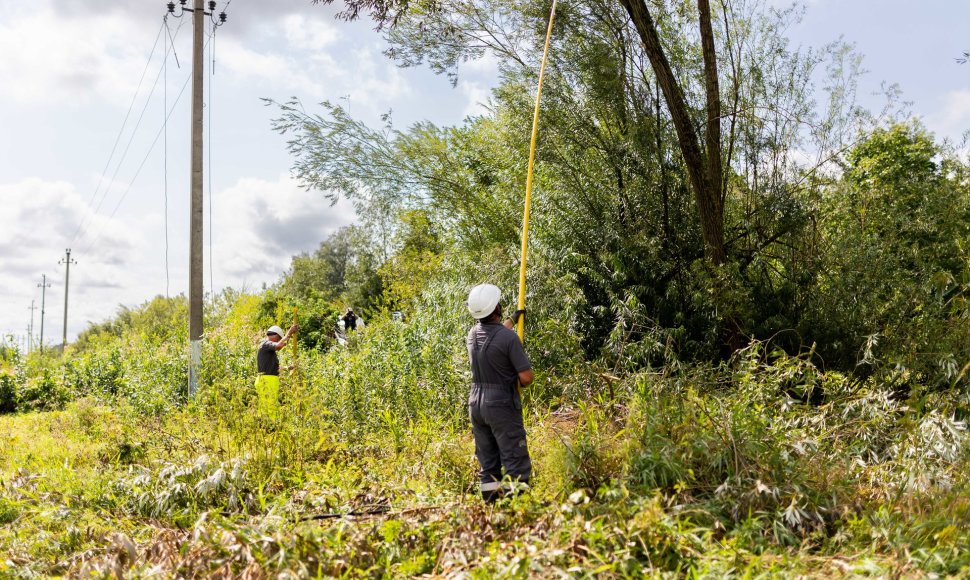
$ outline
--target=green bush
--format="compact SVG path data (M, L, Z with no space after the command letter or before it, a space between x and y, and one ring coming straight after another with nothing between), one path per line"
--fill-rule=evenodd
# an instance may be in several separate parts
M0 414L8 413L12 413L16 411L18 406L18 387L16 377L5 372L0 372Z
M62 409L66 403L74 398L74 394L63 384L63 378L50 369L44 368L39 376L28 377L18 394L18 410L35 410L42 411Z

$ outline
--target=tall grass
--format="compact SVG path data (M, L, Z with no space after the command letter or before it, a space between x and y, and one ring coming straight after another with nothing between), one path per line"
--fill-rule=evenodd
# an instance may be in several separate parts
M596 574L607 575L785 573L965 573L970 548L965 396L956 390L903 401L893 386L820 370L809 355L793 358L754 342L729 364L630 371L588 363L575 356L579 337L554 321L531 322L529 350L537 364L537 384L526 399L526 422L536 470L533 493L491 511L474 496L477 465L467 422L468 361L463 339L471 322L463 313L460 288L442 285L405 321L377 316L345 346L322 351L281 352L284 374L279 416L264 415L253 401L254 357L264 322L248 297L238 297L204 339L203 389L191 402L184 398L184 353L179 343L133 329L114 342L59 360L19 360L3 380L14 386L21 413L0 418L0 552L28 574L152 572L184 576L256 573L362 575L470 572L483 575ZM318 521L305 518L391 509L371 524L338 518Z

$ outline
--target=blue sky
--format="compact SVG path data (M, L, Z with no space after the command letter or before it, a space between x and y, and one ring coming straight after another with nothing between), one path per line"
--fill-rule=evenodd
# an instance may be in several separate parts
M77 0L0 1L0 196L0 334L25 334L32 299L40 304L40 276L46 273L54 285L48 290L45 338L60 342L64 269L56 263L70 246L78 263L71 271L69 340L88 325L114 314L120 304L135 305L159 294L177 295L187 288L188 89L167 123L167 149L161 137L150 153L151 142L163 127L163 99L171 107L189 72L188 23L174 38L180 69L172 56L150 99L146 98L162 64L162 41L149 62L148 58L162 22L165 1L94 3ZM299 0L232 0L227 24L216 31L210 91L211 122L206 135L211 146L212 246L206 237L206 286L256 289L280 278L293 254L314 249L331 231L353 220L353 211L343 203L332 208L319 192L306 192L290 179L285 139L268 128L275 111L261 102L262 97L284 100L295 95L309 108L321 100L341 100L354 115L374 124L389 109L399 127L425 119L441 124L457 124L467 115L481 111L497 73L489 59L464 68L457 87L424 69L399 69L382 57L383 42L366 21L350 24L333 20L334 10ZM789 32L794 43L817 47L842 37L864 54L867 73L860 86L862 104L879 108L881 98L873 96L883 81L898 83L914 114L938 135L957 139L970 125L970 65L958 66L954 59L970 46L970 1L809 0L803 22ZM137 94L125 131L118 134L133 96ZM120 144L102 176L116 139ZM145 113L137 130L132 129L143 108ZM169 20L173 36L181 22ZM119 160L130 139L127 157ZM147 75L136 93L142 71Z
M803 20L788 33L794 43L815 46L840 38L852 43L864 57L863 67L867 72L860 84L860 101L874 109L882 105L882 98L871 94L878 91L881 83L898 83L903 99L912 103L911 111L939 136L958 140L970 127L970 65L960 65L954 60L970 47L970 0L808 0Z

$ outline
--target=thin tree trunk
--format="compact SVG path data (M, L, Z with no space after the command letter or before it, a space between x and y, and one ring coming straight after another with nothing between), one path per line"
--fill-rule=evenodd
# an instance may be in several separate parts
M665 99L678 136L678 143L687 168L689 179L695 194L707 258L716 264L722 264L727 261L723 230L723 206L721 202L722 169L720 139L720 97L718 89L716 59L708 0L698 0L698 8L701 14L701 33L704 56L707 102L706 159L682 91L660 41L655 23L644 0L620 0L638 32Z
M711 235L720 241L721 250L723 253L723 213L722 190L723 173L721 151L721 106L716 55L709 0L697 0L699 15L699 24L704 64L707 116L706 141L708 187L705 193L709 196L714 220L710 227L718 229ZM717 262L724 262L726 256Z

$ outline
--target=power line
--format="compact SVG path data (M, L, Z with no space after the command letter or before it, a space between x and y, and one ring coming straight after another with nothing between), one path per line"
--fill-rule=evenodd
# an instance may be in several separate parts
M169 38L171 42L172 51L176 62L176 66L180 69L180 64L177 56L177 52L174 45L174 39L172 36L170 28L168 26L168 15L166 14L163 18L165 27ZM177 28L175 36L177 36L179 31L184 23L184 21L180 21L179 27Z
M162 27L160 27L155 39L154 43L130 103L123 122L115 141L108 159L100 175L98 184L91 198L87 203L88 206L96 197L101 187L104 177L113 158L118 144L126 126L146 74L155 52L156 47L162 31ZM83 225L84 221L83 217L72 237L76 241L78 233Z
M212 79L214 75L216 59L215 54L216 46L215 37L217 28L226 21L228 9L232 0L228 0L221 13L219 22L213 21L211 34L210 38L212 42L211 55L211 64L209 74L209 95L207 115L209 140L208 155L208 168L207 175L209 182L209 253L210 287L214 299L215 294L213 245L214 228L213 223L214 210L213 205L212 168L212 145L213 141L212 122L213 84Z
M34 317L34 312L39 308L35 305L35 301L36 300L32 299L29 309L31 313L30 324L28 328L28 342L27 349L28 355L33 349L33 339Z
M111 178L107 186L103 192L100 200L92 213L97 215L106 199L125 160L139 128L141 124L163 72L164 67L160 67L148 96L136 122L120 159L117 164ZM78 228L80 235L76 232L73 241L76 243L83 239L87 232L86 228L90 223L85 215L82 219L81 225ZM176 31L175 38L177 36L181 26ZM165 59L169 56L166 52ZM174 50L174 44L170 47Z
M108 217L108 219L112 219L131 190L133 185L157 143L165 131L167 121L171 116L175 109L191 79L191 75L188 75L176 99L165 118L165 122L158 131L148 151L138 167L127 188ZM101 230L98 230L96 236L85 248L85 252L91 249L101 237Z
M42 274L42 282L37 286L42 289L41 312L40 342L40 351L43 355L44 343L44 333L45 309L46 289L51 287L51 283L47 281L46 274Z
M168 57L163 62L163 128L164 134L163 161L164 223L165 253L166 299L170 294L169 240L168 176L167 171L167 117L168 113L167 96L167 67ZM166 29L168 29L167 18L168 20L168 14L164 18ZM177 55L176 56L176 64L178 64Z
M192 106L190 179L189 294L189 361L188 394L192 399L198 390L202 351L202 340L204 327L203 310L204 271L203 264L204 242L203 232L204 204L203 185L204 169L203 128L204 122L203 99L205 74L204 67L204 52L208 41L204 42L204 16L208 15L216 26L226 22L226 13L220 13L218 25L213 17L216 1L210 0L209 5L210 12L205 12L202 0L194 0L192 9L185 7L186 0L180 0L182 7L178 17L187 12L192 12L193 28L192 77L193 81ZM167 4L170 13L174 14L175 4L171 1Z
M210 38L212 42L211 53L211 63L209 71L209 85L207 109L208 139L209 144L207 152L208 156L208 164L207 175L208 179L209 223L209 259L210 281L210 290L214 299L215 295L214 272L213 245L213 199L212 176L212 145L213 141L212 124L212 109L213 93L212 80L214 75L215 59L215 34L217 26L213 24L212 32Z

